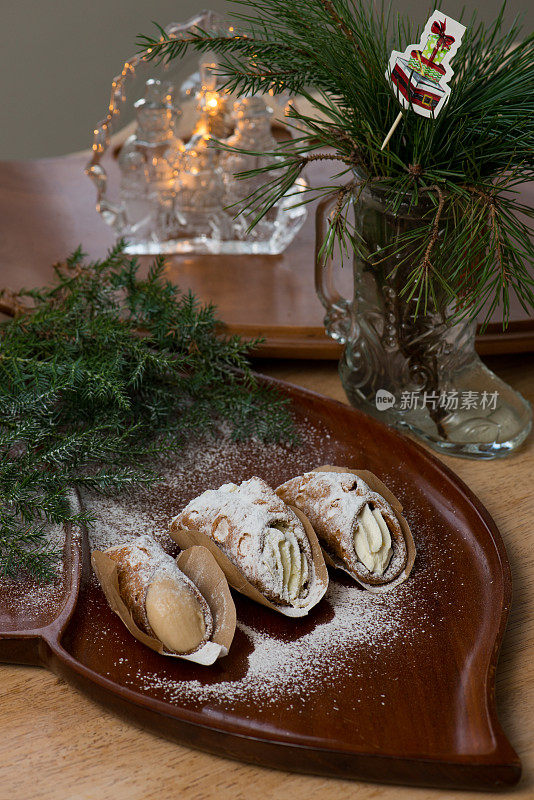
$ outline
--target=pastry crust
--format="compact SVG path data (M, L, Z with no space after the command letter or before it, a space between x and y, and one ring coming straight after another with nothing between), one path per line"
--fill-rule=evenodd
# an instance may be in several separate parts
M316 581L316 576L311 547L304 526L293 510L289 508L261 478L255 476L239 485L227 483L216 490L208 490L190 502L173 521L173 527L199 532L209 537L238 569L251 585L258 589L263 596L275 605L301 607L308 606Z
M403 528L400 523L396 512L384 497L370 488L364 480L353 472L339 468L334 472L325 468L296 477L277 487L276 492L285 502L290 503L302 511L309 519L327 556L334 565L342 568L366 587L380 587L397 580L407 568L408 550ZM363 515L379 511L391 538L391 554L382 574L370 571L358 557L355 546L355 537Z
M172 556L166 553L160 545L148 536L143 535L128 543L114 547L104 551L117 565L117 575L120 595L132 615L133 620L140 629L156 639L160 638L151 627L147 614L147 594L152 588L151 604L152 608L157 608L158 592L166 605L170 602L169 615L172 615L172 600L182 610L187 610L188 604L193 613L199 608L203 623L203 630L200 641L189 649L178 651L168 647L169 651L184 654L196 652L210 639L213 632L213 619L208 603L193 582L180 570Z

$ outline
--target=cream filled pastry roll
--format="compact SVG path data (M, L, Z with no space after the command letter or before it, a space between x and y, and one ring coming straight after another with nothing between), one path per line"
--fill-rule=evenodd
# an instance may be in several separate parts
M197 531L208 537L237 569L240 575L278 610L298 617L301 613L291 614L291 609L306 611L316 603L326 591L328 579L320 548L311 526L286 504L262 478L253 477L239 484L228 483L215 490L207 490L190 502L172 522L172 531ZM227 570L228 581L242 592L248 593Z
M210 639L213 629L213 620L209 605L194 583L180 570L175 561L158 543L148 536L143 535L130 542L104 550L105 554L116 563L120 596L130 611L134 621L141 630L160 641L168 652L184 655L196 652Z
M366 588L383 587L406 578L413 563L415 549L409 528L399 512L403 508L372 473L365 473L389 495L396 508L354 471L338 467L326 467L303 474L288 481L276 489L277 494L287 503L291 503L308 517L330 562L348 573Z

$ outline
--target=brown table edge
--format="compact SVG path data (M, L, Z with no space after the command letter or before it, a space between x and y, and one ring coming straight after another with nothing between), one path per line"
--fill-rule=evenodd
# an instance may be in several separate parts
M343 346L326 336L323 327L313 326L306 327L290 326L267 328L255 325L237 324L227 324L224 331L230 335L236 334L248 339L261 337L265 340L254 350L253 355L259 358L291 359L300 358L315 360L337 360L341 357ZM511 322L505 332L499 323L491 323L482 334L476 336L476 351L482 356L534 352L534 319Z

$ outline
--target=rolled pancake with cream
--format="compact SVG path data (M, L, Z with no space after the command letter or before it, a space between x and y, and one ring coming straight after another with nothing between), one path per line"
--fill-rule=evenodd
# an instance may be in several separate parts
M290 503L305 514L310 521L327 556L334 565L343 569L365 587L383 586L397 580L407 566L408 554L405 520L403 526L397 513L383 496L370 488L363 479L353 472L338 468L336 472L325 469L303 474L288 481L277 488L276 492L286 503Z
M173 558L155 541L147 535L143 535L130 542L110 548L103 552L116 563L119 592L135 623L142 631L160 641L168 652L182 655L196 652L209 640L213 631L213 618L208 603L193 582L181 571Z
M316 575L311 546L303 524L293 510L287 506L264 480L255 476L239 484L228 483L215 490L207 490L189 503L173 521L173 527L200 532L210 538L253 587L275 605L302 608L309 606L315 593Z

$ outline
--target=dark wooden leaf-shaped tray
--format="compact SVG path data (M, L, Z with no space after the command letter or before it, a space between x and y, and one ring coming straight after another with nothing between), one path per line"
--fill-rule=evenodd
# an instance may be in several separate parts
M160 656L136 642L109 609L89 567L87 535L67 530L63 573L57 584L55 602L32 603L32 591L5 584L0 587L0 660L46 666L111 709L179 742L224 756L278 768L371 781L490 790L511 787L520 778L520 762L497 721L493 679L511 597L510 571L503 544L492 518L464 484L422 448L352 408L280 382L280 389L292 399L302 439L300 448L232 442L225 437L189 449L168 468L164 484L115 501L86 497L98 519L94 533L100 545L109 537L151 531L163 542L169 517L201 489L258 474L276 485L297 472L326 462L373 470L400 497L419 550L412 577L390 594L378 596L361 591L339 573L333 573L328 595L307 618L292 621L237 595L238 629L229 655L209 668Z

